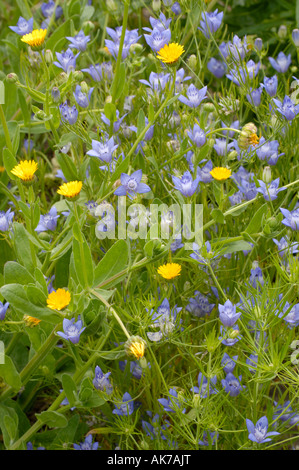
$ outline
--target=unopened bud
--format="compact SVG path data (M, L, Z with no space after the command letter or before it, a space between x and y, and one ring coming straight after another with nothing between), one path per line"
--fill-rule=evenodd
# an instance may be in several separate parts
M152 7L153 11L159 11L161 7L161 0L153 0L152 3Z
M208 112L213 112L215 111L215 107L213 103L206 103L203 105L203 109Z
M60 99L60 92L58 87L53 87L51 92L52 98L54 102L58 102Z
M47 49L44 54L45 60L48 65L51 65L53 61L53 54L51 50L49 49Z
M255 48L259 51L261 51L263 47L263 42L261 38L256 38L255 43L254 42Z
M111 11L116 11L117 9L117 7L114 1L115 0L106 0L106 5L108 10Z
M266 166L263 170L262 179L266 184L269 184L272 180L272 173L271 168L270 166Z
M281 25L278 30L278 35L280 39L285 39L287 35L287 27L285 25Z
M10 83L15 83L19 80L18 76L14 73L9 73L6 78L8 79L6 80Z
M76 82L80 82L84 79L84 75L82 71L76 70L78 71L74 71L73 74L74 78Z
M197 64L198 63L197 58L195 54L191 54L187 60L187 63L190 68L194 71L196 70Z
M295 46L299 48L299 29L294 29L292 32L292 38Z
M81 85L81 89L82 93L88 94L87 93L89 92L89 88L87 83L84 81L82 81L80 85Z
M141 44L135 43L130 46L130 53L135 54L140 54L143 50L143 46Z

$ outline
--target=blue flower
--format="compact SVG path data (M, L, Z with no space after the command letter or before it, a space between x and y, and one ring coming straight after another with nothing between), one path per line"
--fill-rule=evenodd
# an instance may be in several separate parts
M17 26L9 26L10 29L16 33L21 36L23 36L32 32L33 30L33 17L28 20L28 21L21 16L18 21L17 24Z
M153 323L150 325L155 328L155 327L159 328L159 332L147 332L147 335L150 340L155 342L160 341L163 337L167 337L175 330L177 323L177 317L178 313L182 310L182 307L175 307L171 310L168 299L164 299L161 304L157 309L157 312L154 312L151 318L152 318Z
M249 80L247 79L252 79L258 74L260 66L260 62L256 63L251 59L246 63L246 65L242 67L237 67L230 69L230 73L226 74L226 77L233 81L237 86L245 85L245 83Z
M151 34L144 34L144 37L146 41L149 46L153 51L157 52L161 49L167 44L168 44L171 39L171 33L170 29L162 30L162 31L156 28L154 28Z
M279 405L274 400L274 404L276 408L276 410L272 417L275 419L279 419L283 422L288 424L290 427L296 425L294 424L298 424L299 419L299 415L294 412L293 411L290 405L290 401L289 400L283 403L283 405Z
M223 335L219 337L219 339L222 343L223 344L227 346L232 346L236 344L241 338L241 335L238 335L239 331L239 327L235 324L232 328L227 328L222 325L220 327L220 334Z
M57 224L57 219L61 216L57 215L57 209L53 206L50 210L48 214L40 216L40 219L35 231L40 232L44 232L49 230L53 232L56 228Z
M267 201L272 200L270 201L277 199L278 195L279 192L285 190L285 188L278 188L280 179L281 178L277 178L270 183L268 184L264 183L262 180L258 180L260 186L261 187L257 188L257 192L263 194L265 200Z
M93 384L96 389L104 392L108 394L108 395L112 394L113 388L113 387L109 380L109 376L111 375L111 372L106 372L108 373L104 374L99 366L95 366L95 376L93 380Z
M143 370L140 365L139 362L135 361L130 361L130 371L133 376L134 377L139 380L141 379L143 372ZM122 371L126 371L125 370L127 364L127 361L125 360L123 361L119 361L119 366Z
M213 179L212 175L210 173L213 168L213 164L211 160L209 160L202 168L198 167L197 168L197 176L199 177L199 181L205 183L210 183Z
M115 59L117 58L120 44L120 40L122 32L122 25L114 30L111 28L107 27L106 30L109 35L112 39L112 40L105 39L105 44L109 51ZM128 56L131 45L137 43L141 36L138 36L138 30L136 29L131 31L127 30L125 32L124 42L122 52L122 58L123 60Z
M177 176L172 176L172 180L174 185L174 188L178 190L182 193L182 195L186 197L190 197L194 194L197 189L199 181L199 177L197 176L194 181L193 178L190 172L186 171L182 176L181 178L175 177Z
M59 106L61 117L63 122L67 122L71 125L75 124L78 118L78 111L75 105L73 106L69 106L66 100L64 103Z
M236 306L232 304L231 300L227 300L224 304L224 305L219 304L218 308L219 310L219 318L222 323L225 327L231 327L234 325L241 315L241 312L236 312Z
M127 114L124 114L120 119L119 116L119 110L116 110L116 120L113 124L113 132L116 133L118 132L123 121ZM101 113L101 118L104 123L110 128L110 120L106 117L104 113Z
M202 18L200 22L200 27L197 29L200 29L206 38L209 39L211 34L213 35L220 27L222 22L223 16L223 12L218 13L218 9L217 9L213 12L202 12Z
M239 378L237 378L230 372L226 374L226 378L221 380L222 385L225 390L225 392L229 394L230 396L234 397L238 396L243 388L243 387L240 383L242 376L239 376Z
M90 88L88 94L83 92L82 93L82 89L80 85L76 85L76 88L74 93L73 94L76 101L79 106L83 108L87 108L89 105L90 100L92 92L93 92L94 88Z
M275 432L267 432L268 430L268 420L266 416L263 416L263 417L259 419L255 426L254 424L251 420L247 419L246 418L246 423L249 434L248 438L252 441L260 444L263 443L271 441L272 440L268 437L271 436L278 435L281 433Z
M187 92L187 97L180 95L178 99L184 104L192 108L194 108L198 107L203 100L206 99L207 86L204 87L200 89L198 89L192 84L188 87Z
M90 40L90 36L88 35L86 36L82 30L75 36L73 37L65 37L72 43L68 46L71 48L74 48L82 52L86 50L87 46L87 44Z
M93 443L93 438L92 434L89 434L82 443L78 444L75 444L74 442L73 446L75 450L97 450L99 445L99 443L97 442Z
M259 143L258 147L256 149L256 153L259 159L262 161L266 160L268 164L272 166L276 164L280 156L284 155L284 153L282 153L278 154L279 141L275 140L271 141L266 141L264 137L261 137Z
M273 242L277 245L278 249L278 253L281 258L289 254L294 255L298 253L299 253L299 244L295 242L291 242L288 238L289 237L283 237L278 241L277 239L273 238Z
M292 306L289 302L286 302L281 312L277 312L279 318L283 318L286 323L288 323L288 326L291 328L295 327L299 325L299 303L296 304Z
M155 28L161 31L162 31L169 28L169 26L172 20L171 18L167 19L166 18L165 14L161 12L159 18L157 19L153 17L150 17L149 20L151 25L154 30ZM145 27L143 29L150 32L153 31L149 28Z
M217 78L222 78L224 75L226 71L226 66L223 62L218 60L214 58L211 58L208 63L207 66L208 70Z
M263 88L261 85L259 88L255 89L251 89L249 93L246 95L247 99L251 105L257 107L260 105L261 101L261 97L263 89Z
M174 389L170 389L169 392L170 397L166 398L159 398L158 401L162 407L163 407L165 412L172 413L176 413L179 408L181 408L181 405L178 399L178 395L176 390ZM184 413L185 409L181 411Z
M290 97L286 95L283 100L282 103L280 100L273 98L273 102L275 103L278 112L285 117L288 121L292 121L296 116L299 112L299 104L295 106L295 104Z
M297 28L292 31L292 37L294 44L298 49L299 45L299 28L298 30Z
M219 436L219 434L215 432L209 431L208 432L204 431L202 438L203 439L198 441L198 445L206 446L207 448L210 444L214 446Z
M85 330L86 327L82 328L82 322L79 315L77 320L75 323L75 317L70 320L65 318L63 321L63 332L57 332L57 336L58 335L64 339L67 340L71 341L73 344L77 344L79 341L81 333Z
M148 436L153 440L159 438L163 440L167 439L165 435L163 434L162 430L165 430L167 426L169 426L168 422L167 421L166 425L161 426L158 422L160 418L159 414L155 414L152 418L152 412L148 411L147 410L147 414L153 419L151 419L151 423L147 421L142 420L141 424L143 429L147 436Z
M44 3L41 5L41 9L42 13L45 18L50 18L54 13L55 11L55 18L56 20L60 18L63 13L62 7L61 6L57 6L55 10L55 2L54 0L50 0L48 3Z
M261 85L271 97L274 97L276 95L277 91L278 83L278 79L276 75L273 76L269 78L265 76L262 84Z
M141 182L142 174L142 170L138 170L130 175L122 173L120 178L121 182L121 186L119 186L113 194L120 196L124 196L128 195L133 197L137 194L141 194L146 193L151 191L151 188L146 184Z
M239 185L239 189L242 193L246 200L251 200L255 198L257 194L257 190L256 186L254 182L250 182L242 178L241 179L241 184Z
M221 362L221 364L223 367L223 369L226 374L231 373L232 373L236 365L235 361L239 358L238 357L237 355L232 357L232 358L225 352L223 355Z
M77 57L81 54L80 53L79 51L75 56L73 52L69 47L66 51L62 51L61 53L57 52L56 53L57 60L52 63L57 66L59 68L63 69L65 73L70 73L70 72L75 70L76 66L76 61Z
M88 73L95 82L99 82L104 78L107 80L111 80L112 76L112 65L109 61L108 63L97 64L95 65L91 65L87 68L82 69L82 72L84 72Z
M112 161L112 157L114 152L117 148L118 144L115 145L113 136L108 140L104 140L100 141L92 140L92 150L89 150L86 154L92 157L96 157L104 161L105 162L109 163Z
M172 12L176 15L179 15L181 12L181 8L179 2L175 2L172 6L171 8Z
M263 286L264 284L263 274L261 268L258 266L251 268L251 272L249 281L251 285L255 288L257 288L257 286Z
M246 37L242 39L241 39L236 35L234 35L232 43L230 40L225 46L225 44L221 45L220 50L224 57L225 59L229 54L236 61L244 60L246 54L248 50L247 42Z
M196 317L203 317L206 315L210 314L213 309L215 305L210 303L208 297L202 294L198 291L195 291L195 298L191 298L189 299L189 303L186 307L186 310Z
M0 231L5 232L9 230L10 230L11 224L14 216L14 212L11 212L11 208L6 211L8 212L0 211Z
M282 222L285 226L289 227L293 230L299 230L299 208L298 208L293 211L292 212L286 209L282 208L280 208L280 210L284 216L285 217L282 221Z
M291 54L289 54L286 56L281 50L278 55L276 61L274 58L270 57L268 59L272 66L277 72L281 73L285 73L288 69L291 63Z
M0 319L1 321L5 319L6 312L9 306L9 302L6 302L4 305L0 300Z
M233 146L234 148L234 142L227 143L227 139L217 138L215 140L215 143L213 147L218 155L221 156L225 156L229 151Z
M122 403L118 406L115 405L115 409L111 412L119 416L127 416L131 415L134 411L134 402L132 399L131 395L127 392L123 395L122 399Z
M191 142L192 142L198 147L202 147L206 142L206 136L205 132L201 129L197 123L195 124L194 125L192 131L187 130L187 134Z
M170 74L168 73L164 74L163 72L159 73L151 72L149 76L149 81L141 79L139 82L142 83L151 88L152 92L158 92L163 91L170 78Z
M209 395L216 394L218 393L218 391L215 387L215 386L217 382L217 377L216 375L210 378L210 381L200 372L197 379L198 383L198 388L197 386L193 386L190 390L194 392L192 393L199 394L201 398L205 398ZM208 388L208 384L209 386L209 391Z
M258 362L258 355L253 354L249 354L251 355L246 359L246 363L249 367L249 371L253 374L257 371L256 370Z

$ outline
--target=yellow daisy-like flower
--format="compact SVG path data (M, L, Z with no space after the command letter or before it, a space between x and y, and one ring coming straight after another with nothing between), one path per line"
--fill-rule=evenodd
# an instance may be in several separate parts
M39 48L44 42L47 33L47 29L38 29L34 30L30 33L23 36L22 35L21 41L24 42L33 48Z
M22 161L11 170L11 173L16 176L20 178L22 181L27 182L31 182L34 178L34 174L36 171L38 167L37 163L33 160L25 160L23 161Z
M180 57L184 52L184 48L183 46L176 43L169 43L171 44L166 45L161 49L158 52L157 58L161 60L163 63L171 65L172 64L176 63Z
M127 341L125 344L125 348L126 352L129 356L134 356L135 358L139 360L140 359L144 356L146 347L146 342L139 336L131 336Z
M25 320L26 326L32 327L31 328L35 326L40 323L41 320L38 319L34 317L28 315L24 315L23 318L24 322Z
M59 310L59 311L66 307L70 302L71 301L71 297L70 292L64 289L58 287L57 291L52 291L48 296L47 301L47 305L50 309L55 310Z
M79 195L80 192L82 188L82 182L80 181L70 181L72 182L65 183L59 187L57 193L68 198L72 199Z
M174 278L180 275L181 269L181 265L180 265L176 263L167 263L167 264L160 266L157 271L163 278L169 280Z
M223 181L227 179L231 176L232 173L230 169L223 167L215 167L210 173L214 179L218 180L219 181Z

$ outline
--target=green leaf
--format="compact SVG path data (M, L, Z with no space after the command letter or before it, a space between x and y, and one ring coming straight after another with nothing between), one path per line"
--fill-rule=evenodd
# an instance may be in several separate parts
M213 218L217 223L224 224L225 219L223 214L221 210L219 209L214 209L211 213L211 214Z
M128 248L127 244L125 240L118 240L108 251L103 258L98 264L95 269L94 276L94 286L105 284L105 288L111 287L121 281L121 278L116 279L109 281L114 276L123 270L127 267L128 259Z
M56 157L62 171L67 181L74 181L78 179L78 176L76 166L68 155L62 153L58 153Z
M62 385L70 406L74 406L75 404L76 399L77 395L77 387L75 383L70 375L66 373L62 375Z
M14 409L5 405L1 403L0 406L0 427L2 431L3 439L5 447L8 449L12 443L13 443L17 436L18 428L18 416Z
M107 118L108 120L109 118L110 123L113 122L115 122L117 120L116 113L116 106L112 103L106 103L104 107L104 113Z
M34 269L32 258L32 254L29 240L27 236L26 231L23 225L14 221L13 225L14 241L17 255L17 259L32 273Z
M24 125L27 126L28 126L31 120L31 118L29 110L30 109L28 105L24 96L23 90L19 88L18 91L18 93L19 101L23 116L24 120Z
M54 428L55 427L59 428L63 428L67 426L68 422L66 417L60 413L55 411L44 411L44 412L37 414L36 415L37 419L41 421L42 423Z
M12 174L11 171L18 163L16 159L9 149L8 148L4 148L3 151L3 163L6 170L9 176L12 180L16 180L19 178L18 177Z
M82 241L77 241L74 237L73 242L73 249L74 263L77 276L80 283L83 287L93 286L94 275L94 271L91 252L83 234L81 234L82 238Z
M10 357L5 355L5 359L4 357L5 362L4 364L0 364L0 376L3 378L4 382L11 386L14 390L18 391L21 387L22 385L20 377L18 372L14 364L14 363Z
M255 213L246 229L245 230L246 233L250 234L257 233L260 229L262 222L263 217L265 213L266 213L268 208L267 203L266 203L260 207Z
M9 261L5 264L4 269L4 278L5 284L13 284L17 279L19 284L23 285L27 285L29 283L34 283L35 281L33 277L25 267L14 261Z
M144 129L145 127L145 115L142 109L140 109L138 114L137 129L137 137L139 136Z
M126 82L126 69L125 64L123 61L120 66L119 73L117 78L116 87L115 100L117 100L122 96Z

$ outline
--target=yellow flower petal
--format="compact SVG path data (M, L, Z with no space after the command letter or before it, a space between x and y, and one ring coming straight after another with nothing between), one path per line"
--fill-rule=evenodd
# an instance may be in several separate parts
M34 173L36 172L38 166L36 162L32 160L26 160L22 161L11 170L12 174L18 177L23 181L27 182L32 181L34 177Z
M215 180L222 181L228 179L231 175L232 173L230 169L223 167L215 167L210 173Z
M57 193L68 198L73 198L77 196L80 192L82 188L82 182L80 181L70 181L72 182L65 183L59 187Z
M181 265L180 265L176 263L167 263L167 264L160 266L157 271L163 278L169 280L176 277L180 275L181 269Z
M158 51L158 53L157 58L161 60L163 63L170 64L177 62L180 57L184 52L184 48L183 46L176 43L171 43L168 45L166 44L163 48Z
M70 292L64 289L58 287L57 291L54 291L49 294L47 300L47 305L50 309L55 310L59 310L59 311L66 307L70 303L71 299L71 297Z
M38 30L34 30L30 33L23 36L22 35L21 41L24 42L33 48L41 46L44 42L47 33L47 29L36 29Z

